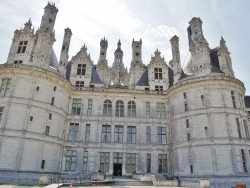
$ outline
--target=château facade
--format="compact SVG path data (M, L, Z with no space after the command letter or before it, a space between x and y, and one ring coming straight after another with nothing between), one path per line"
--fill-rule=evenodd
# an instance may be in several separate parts
M132 58L129 71L124 67L122 46L120 39L114 52L114 62L110 68L106 56L108 52L108 40L104 38L100 42L100 56L96 64L92 61L85 44L76 55L69 59L68 53L72 33L70 29L66 27L60 57L58 62L52 46L55 41L54 26L58 9L50 2L45 8L40 27L35 32L30 19L23 28L15 31L8 57L7 63L0 65L0 178L0 182L8 182L12 178L29 177L34 180L42 173L47 173L52 175L71 174L89 174L100 170L108 174L127 176L133 173L143 173L162 174L172 177L181 172L183 179L210 178L211 187L226 187L234 185L238 182L244 182L250 185L250 140L249 113L250 109L249 96L244 99L245 89L244 84L235 77L229 52L225 41L222 37L217 48L210 48L203 34L201 19L194 17L189 23L188 31L189 48L192 58L189 64L189 74L182 71L179 49L179 37L173 36L170 40L172 51L172 60L167 63L158 48L147 65L142 62L142 40L132 40Z

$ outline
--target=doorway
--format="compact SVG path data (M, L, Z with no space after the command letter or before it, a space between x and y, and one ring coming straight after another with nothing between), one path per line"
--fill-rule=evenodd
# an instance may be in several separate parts
M114 163L113 170L113 175L116 176L122 176L122 164L120 163Z

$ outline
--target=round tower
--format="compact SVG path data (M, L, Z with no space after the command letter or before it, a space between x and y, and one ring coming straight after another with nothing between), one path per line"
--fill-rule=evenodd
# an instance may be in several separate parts
M44 16L43 14L40 26L40 29L42 29L46 31L48 31L52 33L53 32L55 23L56 17L58 10L55 6L56 5L52 3L48 3L46 7L44 9Z

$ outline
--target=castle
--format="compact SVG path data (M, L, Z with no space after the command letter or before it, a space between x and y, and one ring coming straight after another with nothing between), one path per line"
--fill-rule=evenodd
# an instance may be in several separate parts
M181 172L183 179L193 180L205 177L210 179L211 187L230 187L240 182L244 182L250 185L250 132L249 122L250 112L250 97L244 97L245 91L244 84L234 76L230 54L223 38L218 42L219 46L211 49L203 34L201 18L192 18L187 29L191 59L188 74L182 70L179 49L179 37L173 36L170 40L172 51L172 59L168 64L157 49L147 66L142 61L142 40L132 40L132 59L129 71L124 67L122 45L119 39L114 54L114 62L110 68L106 56L109 42L105 38L100 41L100 54L98 62L94 64L84 45L76 55L69 59L68 53L72 32L68 27L65 30L59 63L52 47L55 41L54 26L58 10L53 3L48 3L44 10L40 26L35 32L30 19L23 28L14 32L14 36L6 64L0 64L0 172L0 182L9 182L15 178L23 179L24 183L35 182L41 173L47 173L53 175L70 174L88 174L99 170L109 174L126 176L135 173L144 173L161 174L172 177Z

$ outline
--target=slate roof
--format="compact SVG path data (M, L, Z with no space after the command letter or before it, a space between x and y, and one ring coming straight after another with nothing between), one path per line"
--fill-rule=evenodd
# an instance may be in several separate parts
M57 68L58 64L58 61L55 53L53 47L51 49L51 53L50 62L49 66L56 68Z
M212 67L211 72L214 73L223 73L225 72L221 71L219 63L218 52L218 48L213 48L215 49L211 49L210 52L211 65Z
M66 79L69 80L71 71L71 64L73 63L69 62L68 62L66 66Z
M250 108L250 96L245 96L244 99L245 104L246 108Z
M91 83L96 83L103 84L103 83L100 78L96 70L96 65L93 65L92 68L92 72Z
M146 70L142 75L140 79L138 81L136 85L141 86L149 86L148 79L148 69L146 69Z

